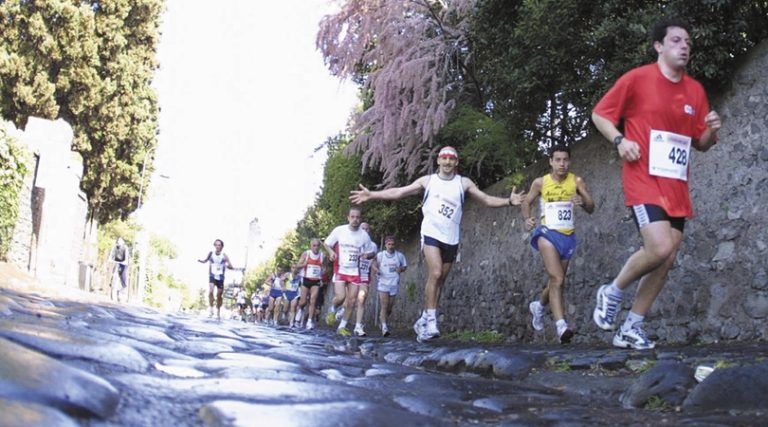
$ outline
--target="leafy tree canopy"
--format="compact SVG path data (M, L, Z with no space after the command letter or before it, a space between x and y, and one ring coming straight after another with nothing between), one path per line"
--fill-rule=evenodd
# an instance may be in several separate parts
M361 83L362 110L353 116L348 153L359 155L364 169L382 171L386 185L400 184L432 169L436 147L448 142L461 148L463 170L480 183L487 183L532 160L534 153L556 143L572 144L591 132L589 114L592 106L619 75L636 66L655 60L649 38L650 26L661 17L678 16L690 22L694 46L689 72L713 92L726 88L738 58L768 36L768 2L736 0L591 1L523 0L346 0L339 13L323 19L316 41L332 74Z
M11 0L0 2L0 116L12 121L22 129L30 116L66 120L73 128L75 135L73 147L84 158L84 176L80 186L88 196L91 215L103 223L116 218L124 218L135 209L145 159L150 170L158 127L156 94L150 86L152 75L157 66L155 58L163 0L117 0L106 2L95 0Z

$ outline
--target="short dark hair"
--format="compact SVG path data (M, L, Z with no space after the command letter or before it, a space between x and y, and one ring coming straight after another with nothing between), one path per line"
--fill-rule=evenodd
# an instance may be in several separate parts
M663 39L667 34L668 28L673 27L677 27L682 28L690 34L690 28L689 24L685 21L681 19L674 17L667 17L669 18L664 18L656 22L652 28L651 33L651 41L653 45L656 42L663 43Z
M362 206L358 205L351 205L348 211L349 212L353 211L357 211L361 213L361 215L363 211Z
M224 246L224 242L220 239L216 239L214 242L214 246L217 242L221 243L222 247Z
M571 157L570 148L567 146L563 144L555 144L549 151L548 156L550 159L553 158L555 152L564 152L568 154L569 158Z

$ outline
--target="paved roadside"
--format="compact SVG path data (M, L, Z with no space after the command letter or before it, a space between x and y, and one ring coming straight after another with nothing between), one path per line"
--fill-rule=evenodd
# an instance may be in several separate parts
M121 306L98 299L53 295L37 288L9 285L7 276L0 281L0 425L7 426L251 426L268 422L274 425L410 426L447 425L764 425L768 398L767 343L743 343L665 348L641 352L578 346L491 346L443 341L419 345L409 336L393 337L341 338L328 327L309 332L178 314L165 314L141 307ZM716 368L700 383L694 378L699 365Z

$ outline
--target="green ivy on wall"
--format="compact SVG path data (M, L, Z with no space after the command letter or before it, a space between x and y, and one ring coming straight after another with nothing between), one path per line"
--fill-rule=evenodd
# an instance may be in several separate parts
M4 129L0 128L0 260L4 260L7 255L19 211L19 196L27 171L27 156L25 151L8 135Z

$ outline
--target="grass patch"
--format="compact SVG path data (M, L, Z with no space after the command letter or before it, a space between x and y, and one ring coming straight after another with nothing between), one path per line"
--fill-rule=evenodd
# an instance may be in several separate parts
M736 366L734 363L723 360L719 360L714 364L714 368L717 369L731 368Z
M628 368L634 372L640 374L647 372L657 364L656 360L647 359L638 364L629 367L629 361L627 364Z
M546 364L549 369L555 372L567 372L571 371L571 367L569 361L565 360L559 360L552 358L547 360Z
M415 302L416 298L416 283L412 281L410 281L405 284L405 292L408 303L412 303Z
M504 342L506 338L506 336L494 330L485 330L476 332L474 331L464 330L466 331L458 331L447 334L444 338L465 342L475 342L489 344L498 344Z
M645 405L645 409L656 410L661 410L668 409L670 406L663 398L657 395L650 396Z

